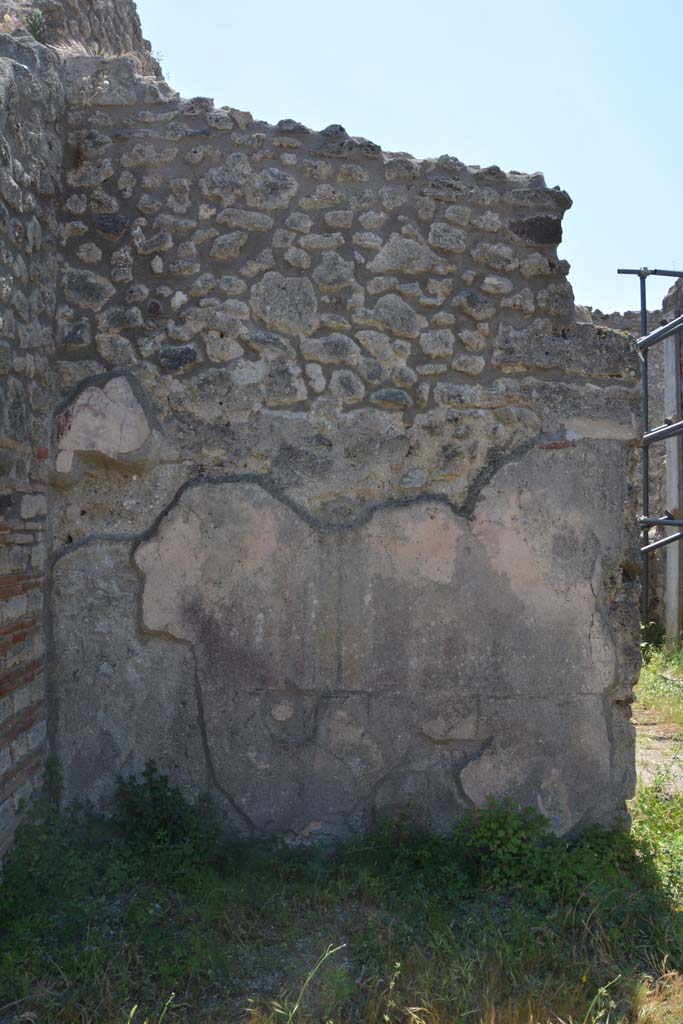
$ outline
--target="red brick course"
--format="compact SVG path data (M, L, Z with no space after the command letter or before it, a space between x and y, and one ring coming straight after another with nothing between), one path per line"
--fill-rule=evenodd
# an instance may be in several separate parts
M41 745L13 765L4 773L0 777L0 803L7 799L18 789L37 774L42 767L46 755L45 744Z
M41 722L45 722L46 705L44 700L40 699L33 704L11 715L0 723L0 745L5 746Z
M18 572L20 573L8 574L0 577L0 600L20 595L36 589L42 586L43 582L42 575L29 572Z
M20 689L31 682L43 671L44 663L42 658L38 658L33 660L24 666L20 666L0 676L0 698L4 697Z
M12 634L18 631L34 627L37 623L36 616L27 616L0 627L0 643L4 642L4 640Z
M0 656L26 640L36 636L40 631L40 625L34 616L27 619L18 620L5 626L0 629Z

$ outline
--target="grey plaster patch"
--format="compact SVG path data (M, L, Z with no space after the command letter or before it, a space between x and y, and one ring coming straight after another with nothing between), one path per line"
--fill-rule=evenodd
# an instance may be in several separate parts
M71 404L58 415L56 426L58 455L56 461L57 472L68 472L72 467L73 453L93 451L113 457L129 454L140 450L152 435L147 418L132 389L125 377L115 376L101 385L95 385L82 389Z
M302 831L315 822L321 831L342 835L366 826L387 809L406 811L431 828L447 829L469 803L495 792L538 807L561 833L589 820L611 821L631 783L613 764L609 755L611 720L622 716L610 698L617 669L615 646L598 594L603 562L621 546L620 524L599 515L601 535L585 563L581 546L560 543L568 529L590 536L595 509L586 470L586 448L568 447L561 452L536 450L503 468L485 488L472 525L444 505L425 501L378 509L356 529L319 531L254 483L199 484L183 492L151 537L137 547L134 560L144 576L142 613L145 626L194 645L206 717L207 741L218 782L228 793L240 792L244 812L258 832ZM575 505L557 534L538 531L538 522L556 519L571 490ZM520 725L532 707L536 724L531 732ZM528 489L529 476L544 482Z

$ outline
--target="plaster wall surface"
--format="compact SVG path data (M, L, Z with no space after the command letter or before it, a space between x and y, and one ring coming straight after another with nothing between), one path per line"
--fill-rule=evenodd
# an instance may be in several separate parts
M573 295L557 250L569 198L537 175L468 166L451 156L422 162L350 135L337 124L317 133L290 119L272 126L203 98L184 100L132 58L61 54L59 67L66 108L58 232L61 270L54 314L53 456L51 461L50 712L52 749L64 767L67 798L86 796L105 806L117 772L138 771L150 757L191 795L208 789L225 826L244 834L349 835L387 815L406 814L431 829L447 830L466 808L493 794L535 805L564 833L621 817L633 788L633 736L627 712L638 662L634 438L638 432L638 365L627 335L574 321Z

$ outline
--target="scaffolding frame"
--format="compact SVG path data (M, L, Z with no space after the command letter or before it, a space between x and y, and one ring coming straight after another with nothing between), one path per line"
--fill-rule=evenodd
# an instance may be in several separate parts
M646 282L649 276L683 277L683 271L642 269L619 269L618 273L638 276L640 283L640 301L641 335L636 344L641 361L642 405L643 432L641 440L642 460L642 512L638 517L638 524L645 542L641 547L642 569L641 613L643 623L648 621L649 595L649 559L651 552L668 546L666 580L666 626L667 644L678 647L683 626L681 591L683 580L683 548L678 547L674 550L669 547L683 540L683 531L679 530L653 542L649 541L649 531L655 527L683 527L683 472L680 438L683 433L683 412L681 398L681 333L683 329L683 315L648 332ZM649 393L648 352L655 344L664 343L664 423L651 429L649 419ZM652 516L650 510L650 445L663 441L667 445L666 506L662 514Z

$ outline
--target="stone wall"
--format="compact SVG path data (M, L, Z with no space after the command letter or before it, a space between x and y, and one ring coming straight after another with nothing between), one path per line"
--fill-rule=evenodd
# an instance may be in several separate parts
M225 826L241 834L349 835L388 815L404 814L441 831L490 793L537 806L561 833L620 818L633 788L633 739L628 710L638 659L634 438L638 433L638 363L626 334L576 322L567 264L556 257L568 196L533 175L392 154L334 124L317 133L290 119L271 126L205 99L181 100L160 78L140 76L137 58L55 54L30 44L58 64L66 105L58 219L60 282L44 274L38 287L57 300L48 346L54 339L50 495L50 743L64 770L66 794L107 805L117 772L138 771L150 757L191 795L207 789ZM45 418L37 417L28 434L43 453Z
M622 334L573 323L573 297L556 250L568 197L536 175L505 174L498 168L469 168L453 157L421 162L354 137L335 124L318 133L290 120L273 127L203 99L185 101L134 74L127 61L100 62L72 59L68 78L74 96L63 217L65 265L57 318L59 404L54 489L55 570L53 592L58 744L69 795L107 799L114 772L138 769L149 756L190 791L209 788L227 825L244 832L345 835L388 813L411 812L429 827L448 828L466 807L494 792L540 806L560 832L619 814L632 787L632 740L625 707L635 675L636 627L633 537L624 529L638 398L636 361Z
M46 753L46 711L44 594L48 552L47 493L51 406L51 363L57 280L57 216L54 202L62 173L63 93L56 56L43 47L0 35L0 856L11 838L18 806L32 792Z

